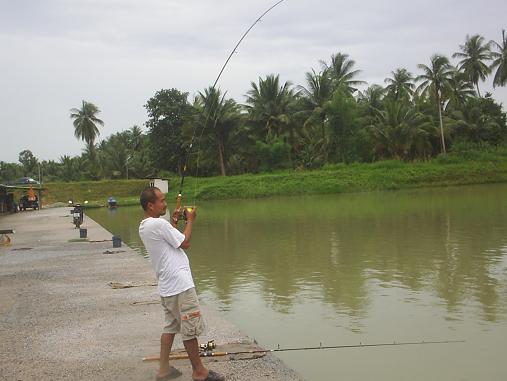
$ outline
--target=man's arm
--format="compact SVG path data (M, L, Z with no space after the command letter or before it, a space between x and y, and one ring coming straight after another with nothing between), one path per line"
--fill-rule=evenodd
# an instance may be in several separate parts
M185 249L189 248L190 246L190 241L192 233L193 218L192 220L189 220L187 216L187 220L185 226L183 233L185 235L185 239L184 240L180 246L180 248Z

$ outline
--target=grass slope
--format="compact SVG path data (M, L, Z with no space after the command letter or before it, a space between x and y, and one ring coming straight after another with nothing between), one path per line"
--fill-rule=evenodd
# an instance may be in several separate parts
M186 177L184 191L189 198L199 200L242 198L252 198L285 195L320 194L385 190L421 187L434 187L501 182L507 182L507 152L502 151L495 154L482 154L477 157L466 158L449 156L426 162L408 163L397 161L382 161L371 164L361 163L347 165L341 164L310 171L287 171L259 174L249 174L237 176L201 178ZM89 200L95 206L106 205L108 196L115 196L120 205L137 204L139 195L143 188L148 185L148 180L109 180L69 183L49 183L44 185L47 189L44 198L45 203L66 202L70 199L77 201ZM171 178L169 196L176 196L179 178Z

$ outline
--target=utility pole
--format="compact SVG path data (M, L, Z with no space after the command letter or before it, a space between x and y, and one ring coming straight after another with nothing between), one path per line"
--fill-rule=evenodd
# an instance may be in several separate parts
M38 163L39 175L38 199L39 205L39 209L43 208L42 207L42 192L41 190L43 182L42 175L43 169L40 162Z
M128 178L128 163L132 156L133 155L128 155L126 159L126 164L125 162L126 168L126 178L128 181L129 176Z

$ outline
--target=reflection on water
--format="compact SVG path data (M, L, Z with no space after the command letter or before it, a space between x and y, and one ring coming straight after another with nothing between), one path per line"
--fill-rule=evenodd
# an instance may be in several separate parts
M215 303L234 322L265 345L314 345L324 339L339 343L348 338L353 342L366 339L460 338L476 337L482 331L507 338L507 331L504 327L507 317L507 185L489 185L457 188L257 200L207 202L200 205L191 248L188 252L199 292L208 302ZM94 209L89 214L132 247L144 251L136 231L143 212L138 208L120 208L115 212ZM506 366L492 355L471 370L464 366L447 369L450 365L435 359L430 372L427 368L420 377L411 375L411 379L428 379L434 371L437 379L476 379L473 372L489 373L493 380L498 375L507 376ZM304 358L284 355L283 359L311 381L332 377L333 371L329 365L323 367L324 355L316 359L311 354ZM370 361L378 366L376 379L408 379L401 374L384 371L386 354L378 352ZM348 357L347 379L363 379L357 368L364 359L340 351L339 358ZM420 361L419 355L405 358L405 367L417 367ZM477 353L463 354L458 356L478 358ZM396 359L407 357L397 352ZM430 349L435 356L440 350Z

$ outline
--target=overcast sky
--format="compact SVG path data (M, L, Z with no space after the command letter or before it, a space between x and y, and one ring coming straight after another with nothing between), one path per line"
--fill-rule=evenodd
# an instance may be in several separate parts
M212 84L231 49L249 25L276 0L0 0L0 160L16 163L20 151L30 149L38 159L57 160L62 154L79 155L85 144L75 139L69 109L80 106L82 99L95 103L101 110L99 116L106 124L101 130L101 138L136 125L143 127L147 117L143 104L160 89L175 88L193 94ZM286 0L265 17L250 33L231 60L219 83L221 88L242 104L252 81L271 73L280 74L282 80L291 80L295 85L304 84L304 74L312 68L319 69L319 59L328 60L332 53L341 52L348 54L362 72L359 79L380 84L399 66L419 75L417 63L428 64L432 54L439 53L450 57L464 42L467 35L479 34L500 43L502 28L507 28L507 0L424 0L364 0L360 1L312 0ZM507 87L493 91L494 98L507 106ZM483 90L492 90L490 82L480 85Z

